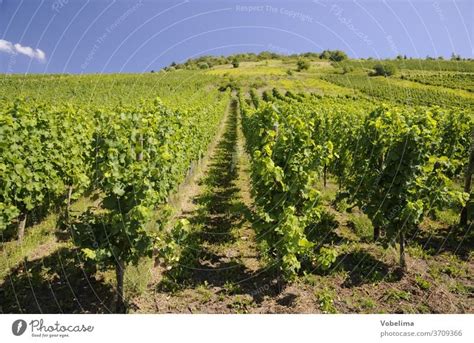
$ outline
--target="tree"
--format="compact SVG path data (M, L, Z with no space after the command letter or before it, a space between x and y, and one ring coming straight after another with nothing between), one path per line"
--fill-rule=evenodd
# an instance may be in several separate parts
M232 62L233 69L234 68L238 68L240 64L238 60L237 59L233 59Z
M259 61L271 59L279 55L277 55L274 53L267 51L261 51L257 56L257 60Z
M329 50L325 50L320 54L319 58L322 59L329 59L331 55Z
M453 52L451 56L451 60L454 61L459 61L461 60L461 56L456 54Z
M297 61L297 71L302 72L300 71L307 70L310 68L310 63L306 60L301 59Z
M394 65L390 64L383 64L379 63L374 66L374 73L371 75L378 76L385 76L385 77L394 75L397 71L397 69Z
M205 62L201 62L199 63L198 64L198 68L201 69L209 69L209 64Z
M329 58L331 61L338 62L345 60L348 58L347 54L344 52L339 50L335 50L330 52L330 56Z
M312 52L309 52L302 54L303 57L313 59L317 59L321 56L317 53Z

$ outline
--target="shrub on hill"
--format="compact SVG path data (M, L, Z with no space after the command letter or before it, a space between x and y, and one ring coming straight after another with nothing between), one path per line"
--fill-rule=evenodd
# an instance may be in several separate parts
M308 70L310 67L310 63L306 60L298 60L297 65L297 71L299 71Z
M394 75L397 71L397 69L394 65L390 64L379 64L381 63L374 65L374 72L370 75L375 76L385 76L385 77Z

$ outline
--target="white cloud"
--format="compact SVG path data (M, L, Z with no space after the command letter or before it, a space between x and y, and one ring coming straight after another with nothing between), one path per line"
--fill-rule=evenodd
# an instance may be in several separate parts
M35 49L27 46L23 46L18 43L14 44L8 41L0 39L0 52L4 52L10 54L22 54L34 59L39 60L37 61L43 62L46 60L46 56L44 52L39 49Z
M4 52L12 54L13 53L14 53L12 42L11 44L10 42L0 39L0 52Z
M36 49L36 54L37 58L41 61L45 61L46 60L46 56L44 52L42 50L38 49Z

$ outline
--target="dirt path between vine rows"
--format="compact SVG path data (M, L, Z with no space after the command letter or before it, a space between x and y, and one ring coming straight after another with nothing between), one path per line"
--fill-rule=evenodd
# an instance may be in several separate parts
M260 252L256 230L253 199L250 194L250 175L249 161L244 149L244 138L242 134L238 104L234 98L225 117L222 135L217 135L215 148L210 150L207 162L194 180L187 187L177 219L186 219L191 223L197 244L190 260L184 264L184 272L177 276L173 276L161 266L153 267L153 278L148 283L146 290L130 302L130 312L141 313L426 313L466 313L473 305L462 287L471 287L472 281L463 262L452 262L462 284L457 296L447 290L448 283L431 280L425 285L426 291L420 289L420 274L428 279L427 269L433 273L441 267L439 261L408 258L412 269L404 279L393 278L393 271L397 264L394 260L394 254L388 254L381 246L360 242L347 224L350 214L338 212L329 224L336 228L326 243L341 249L335 268L327 272L307 271L292 282L286 283L280 279L275 268L269 268ZM325 205L330 213L335 212L329 201Z
M265 295L277 295L277 280L268 273L258 252L254 229L252 227L252 199L250 193L249 162L244 149L244 139L241 127L237 101L232 99L225 123L223 135L218 141L201 173L199 180L194 184L187 187L187 199L182 199L180 217L189 220L196 234L199 245L196 264L186 266L186 275L171 288L166 277L166 271L162 270L151 292L134 302L136 312L171 313L232 313L254 312L257 306L256 302L263 302Z

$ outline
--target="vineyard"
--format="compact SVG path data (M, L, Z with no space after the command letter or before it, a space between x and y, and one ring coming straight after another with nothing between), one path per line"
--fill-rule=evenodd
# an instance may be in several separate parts
M438 86L446 87L456 89L463 89L474 93L474 74L470 73L462 73L453 74L447 73L443 74L441 73L417 74L409 73L406 75L402 75L402 78L417 82L424 84Z
M465 63L463 61L451 60L440 60L428 59L424 60L420 59L403 59L389 60L383 60L381 63L393 65L401 69L406 70L429 71L434 71L438 72L442 71L467 72L474 73L474 66L471 62ZM366 59L368 60L347 60L339 63L340 66L348 65L357 68L364 68L369 69L373 68L374 60Z
M448 88L441 89L428 86L420 87L418 83L406 84L408 81L393 79L387 79L384 77L372 77L365 75L345 75L333 74L324 76L323 79L338 85L356 89L372 97L394 101L404 104L411 105L437 105L445 107L452 107L450 106L462 107L464 104L472 107L474 104L471 95L454 91Z
M473 246L474 193L471 188L474 163L473 61L390 60L381 62L396 66L401 72L392 76L373 76L374 60L333 63L309 60L303 69L300 57L212 65L195 71L173 68L144 75L5 75L0 82L0 313L416 313L468 313L474 311Z

